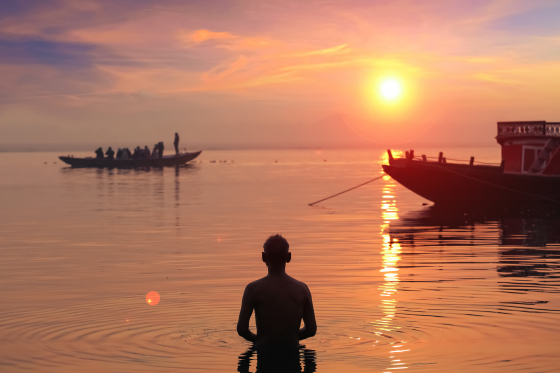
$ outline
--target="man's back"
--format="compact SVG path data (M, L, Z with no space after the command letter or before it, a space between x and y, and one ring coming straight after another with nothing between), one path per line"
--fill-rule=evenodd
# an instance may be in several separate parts
M301 340L315 335L317 329L311 295L308 286L286 274L285 265L291 261L291 255L288 251L288 244L283 237L276 235L269 238L265 244L265 252L263 252L263 260L268 266L268 275L247 285L243 296L237 329L240 336L254 343L256 348L297 348ZM249 329L249 321L254 308L255 312L257 334L252 333ZM306 326L300 329L302 319Z
M257 331L256 347L275 345L299 346L299 331L305 308L310 306L311 300L310 292L305 284L283 273L283 275L269 275L248 285L248 289L251 295L255 312Z

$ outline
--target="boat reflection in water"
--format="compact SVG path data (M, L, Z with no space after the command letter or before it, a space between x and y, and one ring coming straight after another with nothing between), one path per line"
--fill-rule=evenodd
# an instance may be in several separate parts
M557 278L560 274L560 248L554 246L560 243L560 217L558 212L551 212L547 217L509 218L501 220L501 237L502 245L513 245L522 247L505 248L500 251L500 265L497 270L501 277L518 277Z
M400 220L398 225L393 224L389 230L391 239L396 239L404 246L413 248L432 246L447 246L446 251L453 250L448 246L496 246L499 255L496 269L500 277L536 277L543 278L560 276L560 213L560 207L549 204L537 205L532 204L518 207L479 207L466 209L448 208L432 206L419 211L412 212Z

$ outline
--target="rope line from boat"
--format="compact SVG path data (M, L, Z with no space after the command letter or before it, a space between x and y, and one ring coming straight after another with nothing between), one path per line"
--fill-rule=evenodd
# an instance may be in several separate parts
M496 187L517 193L526 195L543 199L552 202L559 204L560 204L560 201L532 193L526 192L519 190L503 186L489 182L469 176L453 171L437 165L434 166L437 167L443 170L463 177L477 181L483 183Z
M338 193L334 195L328 197L309 204L309 206L312 206L318 203L332 198L350 191L367 184L377 180L385 176L385 174L370 180L366 182L346 190Z

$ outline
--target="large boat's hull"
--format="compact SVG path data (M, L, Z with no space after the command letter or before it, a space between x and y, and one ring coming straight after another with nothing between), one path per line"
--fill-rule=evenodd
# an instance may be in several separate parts
M105 158L101 159L95 158L76 158L64 156L59 157L59 159L73 167L84 167L107 168L126 168L149 167L153 167L176 166L184 164L196 158L202 151L197 151L199 152L186 153L159 158L137 159L109 159Z
M394 159L387 165L383 165L384 171L394 179L415 193L437 204L449 204L462 205L476 203L502 204L528 202L547 202L560 204L560 176L540 175L536 174L504 173L502 167L456 164L399 159Z

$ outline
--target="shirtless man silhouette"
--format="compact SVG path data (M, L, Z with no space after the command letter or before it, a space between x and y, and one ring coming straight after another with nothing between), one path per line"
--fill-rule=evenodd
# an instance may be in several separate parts
M298 281L287 274L285 268L287 263L291 262L291 255L288 242L282 236L277 234L268 238L263 247L262 259L268 267L268 275L247 285L243 297L237 328L238 334L247 340L254 343L256 350L269 349L290 349L299 347L299 341L315 335L317 328L311 294L307 286L302 282ZM257 334L249 331L249 322L254 309L255 311ZM300 329L302 319L305 325Z

